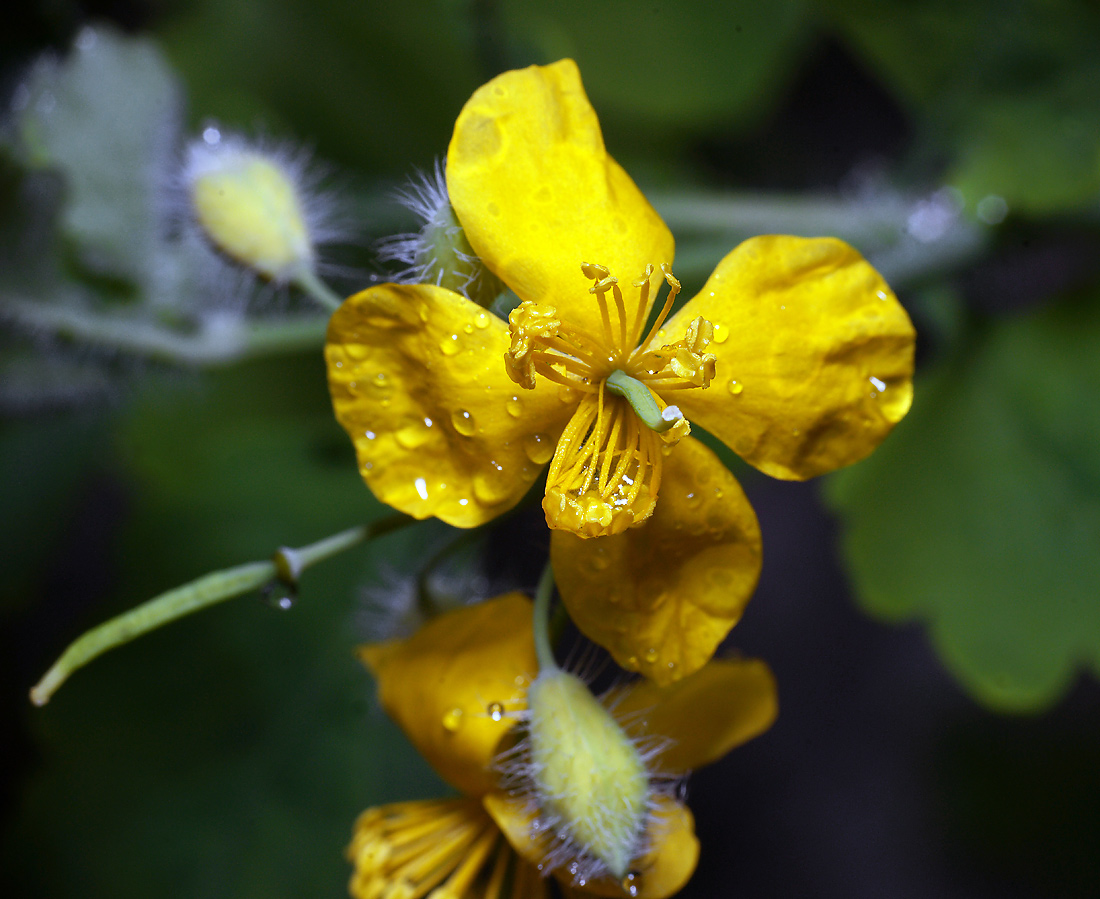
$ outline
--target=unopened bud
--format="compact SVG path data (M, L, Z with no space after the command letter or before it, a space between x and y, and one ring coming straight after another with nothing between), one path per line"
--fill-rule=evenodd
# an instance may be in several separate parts
M196 142L190 150L187 168L187 188L195 219L211 243L228 256L267 279L284 284L314 266L314 252L299 190L289 169L276 158L235 141Z
M600 861L615 878L625 877L640 846L648 815L649 777L637 748L604 706L591 694L582 679L556 668L544 669L529 689L528 696L531 773L540 810L579 848Z
M381 243L378 253L382 259L403 263L406 267L395 276L403 283L430 283L455 291L484 306L489 307L506 288L477 255L470 245L450 201L442 165L437 163L433 173L421 173L397 197L424 223L418 232L390 238Z

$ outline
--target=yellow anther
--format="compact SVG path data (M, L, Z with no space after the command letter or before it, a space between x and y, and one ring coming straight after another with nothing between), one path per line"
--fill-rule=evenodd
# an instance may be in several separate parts
M611 271L606 267L597 263L593 263L581 262L581 268L582 272L585 277L592 280L600 280L607 277Z
M637 280L633 281L632 285L637 288L648 287L654 268L653 264L647 264L643 276Z
M670 266L666 263L661 263L661 270L666 281L673 290L677 293L681 290L681 284L671 271Z
M589 290L589 292L595 294L604 292L618 283L618 279L609 275L596 282Z

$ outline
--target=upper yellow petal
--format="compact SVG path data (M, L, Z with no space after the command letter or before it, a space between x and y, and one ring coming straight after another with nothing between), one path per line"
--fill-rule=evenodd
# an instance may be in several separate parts
M698 861L699 845L694 832L694 820L689 809L681 803L664 796L656 796L646 835L647 850L635 863L631 885L635 888L638 899L666 899L681 890L694 871ZM489 793L484 798L484 806L519 855L533 865L544 863L553 844L553 831L543 830L534 835L531 828L536 812L524 798L501 793ZM566 895L584 896L622 897L627 894L619 881L607 878L589 881L582 887L572 884L566 869L558 875Z
M679 391L675 401L687 417L714 434L750 463L771 476L801 480L850 464L869 454L905 414L911 404L914 337L912 323L886 283L856 250L840 240L763 235L743 242L720 263L700 293L669 322L654 341L661 344L680 338L699 315L714 324L714 340L709 349L717 355L716 378L708 389Z
M609 701L618 719L627 722L632 736L650 735L669 740L668 745L652 764L662 772L678 775L718 760L731 750L766 731L774 721L778 712L777 692L774 677L766 664L758 659L714 659L694 674L672 684L660 686L650 681L636 681L616 693Z
M501 739L515 724L514 713L525 709L526 685L538 670L532 633L532 610L529 598L516 592L439 616L426 624L410 638L361 647L360 655L377 679L381 704L441 777L463 792L477 796L493 788L496 778L489 768Z
M760 532L755 515L736 480L712 452L692 437L681 440L665 459L659 497L651 518L644 525L613 536L583 539L564 531L551 532L551 557L559 591L573 621L584 634L607 649L619 665L666 684L701 668L741 615L758 579L761 562Z
M576 64L568 59L550 65L506 72L478 89L460 112L449 149L446 174L450 199L471 246L492 271L523 299L553 305L563 318L578 324L599 322L600 312L579 269L584 261L604 265L625 284L642 277L647 263L656 266L653 296L660 281L659 265L673 262L674 243L670 232L627 174L606 152L599 123L584 91Z
M416 518L435 516L457 527L476 527L509 509L519 501L550 458L572 407L559 399L557 385L542 382L533 390L520 390L507 376L503 357L511 342L506 323L462 296L436 286L383 284L350 297L331 317L325 351L330 389L337 418L352 438L363 477L380 500Z

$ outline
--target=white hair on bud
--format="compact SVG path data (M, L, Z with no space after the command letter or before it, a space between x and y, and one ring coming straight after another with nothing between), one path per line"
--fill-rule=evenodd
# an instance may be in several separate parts
M401 267L390 276L396 283L427 284L448 287L475 301L487 302L478 296L485 289L494 296L503 288L470 247L450 202L446 179L444 162L438 158L430 171L417 171L403 188L394 193L395 199L409 210L422 224L418 231L390 236L379 241L376 246L379 259L385 262L397 262Z

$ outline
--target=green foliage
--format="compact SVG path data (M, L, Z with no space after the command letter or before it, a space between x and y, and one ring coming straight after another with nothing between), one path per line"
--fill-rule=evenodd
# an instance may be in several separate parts
M126 896L294 897L343 894L348 872L341 855L357 813L370 804L441 791L438 781L371 700L371 681L354 658L355 584L372 578L360 550L305 573L298 605L284 614L247 595L127 645L77 673L48 706L34 713L34 732L44 764L26 787L20 815L2 851L4 870L15 883L37 884L43 895ZM317 538L383 513L358 477L351 450L328 411L322 362L313 356L253 364L166 391L162 385L136 400L120 437L119 458L128 461L137 500L117 551L121 584L95 618L130 607L154 593L225 563L266 557L280 544Z
M39 61L25 83L24 103L16 116L14 153L31 169L50 169L64 174L65 201L61 217L61 232L70 246L78 269L93 279L125 281L149 294L164 296L166 271L163 212L165 185L171 177L177 123L182 107L182 95L176 78L151 40L125 39L105 28L83 31L71 55L61 62L48 58Z
M766 4L745 0L717 4L703 0L681 0L673 8L619 0L596 3L581 0L544 4L505 0L498 7L504 33L517 54L530 57L516 60L517 64L548 63L564 57L574 58L580 66L587 90L605 125L630 125L633 142L749 122L764 113L776 97L808 32L803 0L786 0Z
M1004 196L1010 208L1034 214L1082 207L1100 193L1100 10L1095 4L1071 0L982 0L966 3L943 0L897 0L885 3L868 0L820 0L823 10L913 114L922 129L921 138L948 159L948 181L959 186L971 207L988 194Z
M1100 305L1095 294L1085 302L1062 305L1035 315L992 324L917 385L914 410L868 460L831 478L828 492L844 523L844 551L855 586L867 611L888 620L923 620L947 666L978 699L996 708L1017 711L1039 709L1059 698L1080 668L1100 674L1100 467L1100 409L1094 400L1100 390Z

